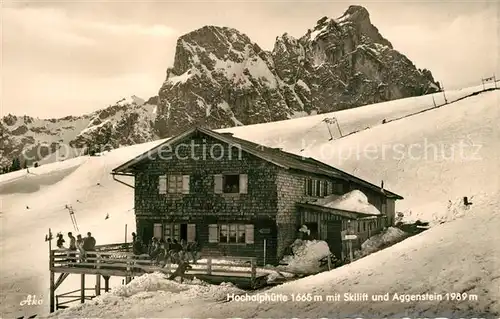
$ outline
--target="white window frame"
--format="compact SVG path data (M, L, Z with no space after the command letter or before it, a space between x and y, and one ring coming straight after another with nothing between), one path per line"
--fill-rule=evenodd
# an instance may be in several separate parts
M188 194L190 191L190 176L188 175L173 174L171 175L166 175L167 177L167 186L166 184L168 194Z
M246 174L233 174L227 173L229 174L218 174L214 175L214 193L219 194L247 194L248 192L248 175ZM224 187L225 183L225 177L227 176L238 176L238 191L236 192L226 192Z
M209 243L216 243L234 245L239 245L254 244L254 224L225 223L223 224L209 224ZM230 236L231 231L236 232L236 241L230 241ZM225 229L227 235L223 237L220 233ZM243 239L243 241L240 240Z

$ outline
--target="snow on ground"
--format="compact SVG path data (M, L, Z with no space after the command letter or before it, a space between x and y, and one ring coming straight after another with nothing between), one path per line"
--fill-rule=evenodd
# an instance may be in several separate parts
M410 235L400 229L395 227L389 227L385 229L380 233L372 236L362 243L361 247L361 251L355 251L356 257L365 256L372 253L391 245L396 243L404 239Z
M314 148L331 138L328 127L335 138L354 132L381 125L383 120L389 121L403 117L407 115L426 110L434 107L433 97L437 105L444 104L444 98L441 92L427 95L396 100L359 107L351 109L288 120L223 129L219 132L232 132L237 137L246 139L272 147L280 147L287 151L299 152L302 148ZM449 102L459 99L482 90L482 85L453 91L446 91L446 97ZM340 129L335 125L331 124L327 126L324 120L333 118L337 119Z
M341 196L334 200L328 200L328 198L324 199L324 203L319 201L318 200L318 204L324 206L341 210L353 211L356 212L373 215L380 215L381 213L377 208L369 203L366 195L362 192L358 190L354 190Z
M75 318L80 317L119 318L144 317L144 313L149 312L165 312L171 307L175 307L183 303L187 308L187 303L194 301L198 304L226 300L228 294L241 294L245 292L226 282L218 286L210 285L196 279L182 283L175 282L167 279L165 275L158 273L144 275L133 280L127 285L122 286L111 292L103 295L83 304L78 305L67 310L59 311L53 314L48 318Z
M208 316L215 318L270 318L274 317L315 318L323 317L342 318L390 317L395 318L407 317L476 318L490 318L500 314L500 246L491 243L500 241L500 215L496 214L500 207L500 191L480 200L462 219L439 225L388 248L372 254L351 264L263 291L240 295L241 299L223 303L217 301L231 298L232 291L227 292L226 287L215 287L205 288L208 294L188 293L175 283L155 284L142 284L139 289L121 288L117 298L113 295L102 298L111 302L86 303L58 313L57 318L92 317L153 317L157 318L170 317L195 318ZM458 292L466 300L447 300L455 297ZM218 298L205 298L200 296L208 296L219 291ZM414 300L431 295L435 300ZM385 298L389 300L372 301L372 298ZM151 292L158 288L166 291ZM196 293L201 288L195 287Z
M394 318L409 317L440 317L455 318L464 317L489 318L500 315L500 246L493 243L500 241L500 215L496 213L500 208L500 192L495 192L472 208L464 218L440 225L388 248L377 252L355 262L339 268L278 286L260 293L260 298L288 298L288 302L278 301L257 302L253 301L234 301L223 304L215 304L210 307L210 316L216 318L248 318L252 317L267 318L276 317L313 318L330 317L334 318L357 317L371 318L390 317ZM172 309L168 312L144 313L147 317L179 316L192 318L204 316L199 309L179 308L177 313ZM370 301L372 296L389 294L389 301L366 302L360 301L363 295L358 295L358 301L349 301L344 299L346 293L366 294ZM443 300L415 301L403 298L439 294ZM460 301L445 299L447 294L466 293L469 299ZM326 301L327 296L339 295L340 301ZM292 295L302 294L303 300L292 302ZM324 301L307 301L314 296L321 296Z
M383 251L378 252L346 267L341 267L329 283L326 276L310 281L319 287L328 284L324 289L346 289L351 286L361 291L371 282L379 282L377 287L370 286L371 291L393 288L408 292L428 289L457 290L464 280L476 281L476 288L467 287L479 293L482 286L486 290L480 294L482 310L491 299L486 293L493 294L498 286L498 258L498 246L490 244L499 240L493 232L498 230L498 206L485 204L498 195L499 183L494 174L498 166L500 149L499 114L499 92L495 91L480 94L449 105L404 119L380 125L381 121L400 117L433 106L430 95L293 120L221 130L233 132L236 136L313 157L378 184L383 179L387 189L406 197L395 206L413 218L424 220L446 217L448 222ZM19 178L25 178L41 188L31 193L19 193L17 189L2 193L0 247L2 252L0 282L3 316L10 317L45 313L48 309L48 263L47 244L44 239L49 227L55 232L74 230L64 205L70 205L74 208L81 234L91 230L98 244L122 242L126 223L130 234L135 228L132 189L113 181L109 173L115 167L163 141L157 141L114 150L99 157L85 157L44 165L32 172L49 177L74 162L76 169L49 186L22 171L1 175L0 182L2 189ZM150 315L156 317L173 317L176 312L183 317L206 312L206 304L193 305L192 299L188 304L179 303L178 308ZM323 119L333 115L337 118L343 134L373 125L372 129L331 141ZM43 307L26 309L18 305L28 294L34 294L45 299ZM247 304L247 314L271 314L282 306ZM449 200L456 204L464 196L472 197L473 204L468 211L448 210ZM67 291L78 288L79 278L70 276L58 291ZM387 302L368 306L351 302L355 309L389 309ZM418 305L398 303L394 309L417 309ZM455 97L460 97L477 90L473 88L455 92ZM375 155L365 155L367 146L376 149ZM450 156L449 150L460 145L463 149ZM309 279L300 283L310 293ZM434 146L448 152L435 154ZM319 305L300 310L306 314ZM447 92L448 101L453 100L453 92ZM429 311L444 308L430 305ZM286 308L292 312L299 303ZM134 307L137 312L142 306L139 302ZM231 310L220 309L220 315ZM119 179L128 182L132 181L124 177ZM439 95L434 95L439 105Z
M330 251L328 245L325 241L313 240L303 240L297 239L291 246L293 255L284 256L282 262L288 265L278 266L277 269L287 272L297 274L315 274L325 269L320 266L320 259L330 255Z

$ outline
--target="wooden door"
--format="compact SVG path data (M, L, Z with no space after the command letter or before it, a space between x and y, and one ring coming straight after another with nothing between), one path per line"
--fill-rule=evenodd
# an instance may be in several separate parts
M340 259L342 256L342 239L341 235L342 227L341 221L328 221L327 226L327 240L326 240L329 246L330 250L335 256L336 258Z

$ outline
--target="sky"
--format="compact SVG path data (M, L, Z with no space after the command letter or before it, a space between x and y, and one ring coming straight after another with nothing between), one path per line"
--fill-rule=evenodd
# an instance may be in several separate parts
M173 64L176 40L179 36L206 25L213 25L233 27L246 34L264 49L271 50L276 37L286 32L298 38L315 26L317 20L324 16L338 18L352 4L363 5L369 11L371 21L396 49L406 55L419 68L428 68L447 90L481 84L481 78L496 74L500 79L500 2L400 1L343 2L339 1L199 1L117 1L109 0L61 1L23 1L1 0L1 71L0 117L9 113L45 118L52 118L88 113L105 107L127 96L136 95L144 99L156 95L166 77L166 69Z

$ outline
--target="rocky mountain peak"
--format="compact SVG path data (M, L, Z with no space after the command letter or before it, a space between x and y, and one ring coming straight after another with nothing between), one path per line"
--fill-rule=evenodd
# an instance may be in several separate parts
M160 136L170 136L189 125L202 123L212 128L218 128L280 120L321 112L327 112L400 98L428 93L439 90L430 73L419 70L402 54L394 50L392 45L371 22L367 9L361 6L350 6L338 19L323 17L299 39L286 33L277 37L272 52L264 51L247 36L237 30L225 27L206 26L182 36L178 39L173 67L168 70L166 80L160 90L158 98L158 114L155 125L156 133Z
M174 63L173 67L167 71L169 77L179 76L189 71L195 65L200 64L204 64L209 68L213 67L210 62L214 58L225 61L229 60L237 62L241 62L245 57L245 49L248 45L253 46L251 40L244 34L233 28L213 26L204 26L204 27L188 33L180 37L177 42Z
M365 7L358 5L350 5L343 15L340 19L343 17L347 17L350 21L363 22L366 20L366 22L370 22L369 17L370 16L368 11Z

